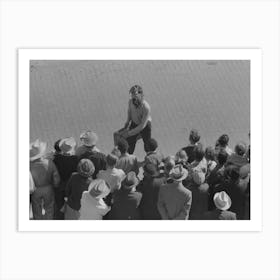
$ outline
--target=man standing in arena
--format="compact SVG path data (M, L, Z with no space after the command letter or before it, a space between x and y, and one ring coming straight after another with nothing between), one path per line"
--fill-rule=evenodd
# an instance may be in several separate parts
M151 138L151 110L150 106L146 100L144 100L144 96L142 87L138 85L134 85L130 90L130 98L128 106L128 111L127 120L124 126L124 128L115 133L114 137L116 140L116 136L120 136L126 139L129 145L128 153L131 154L134 152L136 143L140 136L143 140L144 144Z

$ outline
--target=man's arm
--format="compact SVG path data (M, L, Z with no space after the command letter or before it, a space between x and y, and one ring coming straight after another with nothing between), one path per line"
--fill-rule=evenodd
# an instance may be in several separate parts
M128 134L128 137L135 135L136 135L144 129L147 124L150 114L150 110L151 112L149 105L147 106L145 106L144 114L142 118L141 122L138 126L133 129L128 131L127 136Z
M129 125L131 120L130 104L130 100L128 104L127 116L127 120L124 126L124 128L128 128Z

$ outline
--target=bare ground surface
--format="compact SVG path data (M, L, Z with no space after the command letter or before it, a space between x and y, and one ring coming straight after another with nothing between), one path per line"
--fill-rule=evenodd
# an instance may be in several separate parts
M205 146L213 145L220 134L227 133L230 137L230 146L234 146L238 140L248 141L248 132L250 128L250 66L249 61L219 61L215 62L205 61L32 61L30 67L30 142L38 138L48 142L50 149L56 139L74 135L78 143L80 132L85 129L91 129L97 132L100 138L98 147L106 153L113 149L113 132L122 127L126 119L129 88L135 84L140 84L144 90L145 98L152 107L152 136L158 140L161 151L166 155L173 154L180 148L186 145L189 132L191 128L197 128L201 134L201 141ZM139 141L136 148L136 155L143 159L143 142Z

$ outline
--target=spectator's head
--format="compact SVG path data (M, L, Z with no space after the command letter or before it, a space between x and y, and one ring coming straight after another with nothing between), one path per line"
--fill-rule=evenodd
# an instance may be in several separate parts
M61 151L61 154L66 155L73 155L75 152L76 142L74 138L72 137L67 137L69 138L62 139L59 143L59 147Z
M239 142L235 147L235 153L240 156L244 156L245 152L246 154L247 147L245 143L243 142Z
M205 173L201 171L194 170L194 172L192 174L192 178L194 182L196 185L200 185L204 183L205 181Z
M225 168L225 177L229 179L230 181L234 182L238 181L240 177L239 168L233 165L230 165Z
M117 156L116 156L112 154L108 154L106 158L107 167L112 168L114 168L118 160Z
M196 146L195 147L193 151L195 160L198 162L200 162L204 157L205 153L203 148L201 144Z
M219 165L224 165L226 163L228 156L227 152L224 150L220 150L220 151L217 156L217 158Z
M78 164L77 168L77 172L82 176L85 177L89 178L88 177L92 176L95 170L95 167L91 160L87 159L81 159Z
M110 189L104 180L100 179L96 179L91 182L89 186L89 192L91 196L97 199L103 198L107 196L110 192Z
M215 159L215 155L214 148L209 146L209 147L206 148L205 152L205 156L206 160L211 161L213 161Z
M173 180L173 181L177 182L181 182L187 178L188 177L188 173L187 169L183 168L182 165L178 164L180 165L176 165L173 169L170 174L170 176Z
M146 153L155 151L158 147L158 144L156 140L152 138L149 139L149 140L145 142L144 147L144 149Z
M137 108L143 101L143 91L142 87L138 85L134 85L129 91L129 92L131 96L132 102Z
M47 149L47 143L42 141L38 139L37 140L31 143L30 146L30 161L34 161L43 158L45 156Z
M56 154L58 154L62 151L61 150L59 146L59 144L62 139L58 139L54 144L54 149Z
M200 139L200 135L196 129L192 129L189 136L189 140L191 144L197 144L195 143L199 142Z
M226 134L221 135L218 139L218 144L222 147L226 147L228 145L229 141L229 136Z
M115 155L116 156L118 157L116 158L120 158L121 154L121 153L117 146L115 146L111 152L111 154Z
M181 163L183 164L187 162L188 158L186 152L183 150L181 150L177 152L175 156L175 162L177 163Z
M125 178L122 182L122 186L120 187L124 190L128 190L130 191L134 189L135 189L139 182L139 181L135 173L135 172L132 171L128 173Z
M129 146L127 141L125 140L127 139L121 138L118 142L117 147L121 154L125 154L128 150Z
M169 156L166 159L165 157L164 164L164 169L165 173L169 175L171 171L172 171L175 166L175 161L173 157Z
M147 163L149 164L145 164L143 168L144 172L144 177L157 177L159 174L157 167L153 164L151 163Z
M83 145L89 147L93 147L97 144L98 138L97 134L94 132L89 130L84 132L80 135L80 139Z

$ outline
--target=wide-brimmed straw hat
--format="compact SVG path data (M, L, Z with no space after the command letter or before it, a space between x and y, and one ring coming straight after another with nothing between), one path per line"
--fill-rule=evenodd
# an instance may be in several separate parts
M103 179L94 179L89 186L89 193L92 197L99 198L103 198L107 196L110 192L110 189L106 183Z
M70 137L60 140L59 145L59 147L62 153L65 154L73 154L76 146L76 142L74 138L73 137Z
M77 172L82 176L84 177L88 177L92 176L95 171L95 167L91 160L87 159L81 159L78 164L77 168Z
M179 165L176 165L170 173L170 177L175 181L180 182L187 178L188 174L188 171L184 168L183 168L181 164L177 164Z
M231 206L231 200L227 193L224 191L223 191L215 194L213 199L216 207L221 210L226 210L230 208Z
M122 183L122 189L129 190L138 185L139 181L137 177L135 172L132 171L128 173Z
M30 161L33 161L37 159L41 158L46 154L47 144L46 142L42 142L41 140L37 139L37 140L31 143L30 146Z
M89 130L84 132L80 135L80 139L83 144L83 145L88 146L93 146L97 144L98 138L97 134L94 132Z

